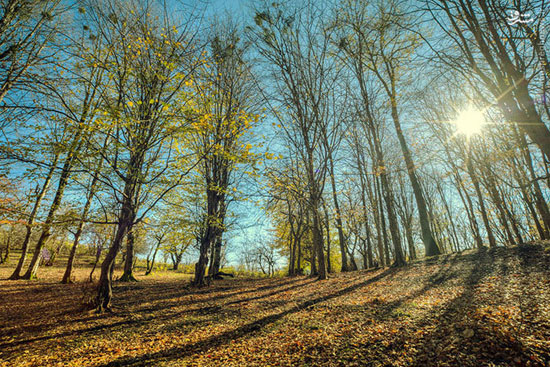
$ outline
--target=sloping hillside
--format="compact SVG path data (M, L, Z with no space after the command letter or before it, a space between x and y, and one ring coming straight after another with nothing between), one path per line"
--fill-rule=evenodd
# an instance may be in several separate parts
M385 269L333 275L329 280L320 282L305 277L264 280L232 279L220 281L208 289L191 289L181 280L168 279L144 280L136 284L117 284L115 291L115 314L97 315L80 311L80 304L86 288L78 284L69 286L44 282L0 281L0 365L5 366L143 366L432 366L542 366L550 364L550 252L540 245L525 245L519 247L478 252L474 251L415 262L402 269Z

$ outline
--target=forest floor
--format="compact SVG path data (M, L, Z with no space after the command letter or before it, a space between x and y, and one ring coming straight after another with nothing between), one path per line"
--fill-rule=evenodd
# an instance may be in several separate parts
M302 277L270 279L229 279L215 282L211 287L202 289L188 288L188 281L175 277L140 278L138 283L116 283L114 291L114 313L98 315L81 309L82 300L91 289L87 284L61 285L47 278L40 281L0 281L0 366L550 366L550 251L539 245L523 245L518 247L466 252L416 261L405 267L335 274L325 281ZM0 268L0 280L9 275L6 269Z

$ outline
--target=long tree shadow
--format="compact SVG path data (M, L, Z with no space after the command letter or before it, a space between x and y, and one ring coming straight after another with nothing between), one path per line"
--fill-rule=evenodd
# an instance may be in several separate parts
M146 298L148 302L167 300L188 296L203 295L212 293L216 293L216 295L207 299L199 299L185 302L190 305L199 302L209 302L238 295L243 294L273 289L300 281L303 278L293 278L288 280L285 277L285 280L263 286L250 288L240 289L234 292L223 294L218 293L228 291L238 288L242 288L243 283L249 281L253 283L255 279L239 279L229 286L225 286L225 283L197 289L188 285L183 286L179 284L175 286L171 285L169 288L170 292L159 292L157 285L155 292ZM121 289L115 286L114 291L117 303L130 305L136 303L134 294L130 293L126 295L122 294L118 294ZM168 305L180 305L182 301L175 301L170 303L165 303ZM234 282L234 280L227 280L226 282Z
M202 298L186 300L175 300L177 301L159 303L149 306L136 309L135 312L155 312L160 310L183 306L189 306L200 303L210 303L225 299L231 298L244 294L278 288L290 284L297 282L295 281L291 282L287 282L272 286L266 286L234 292L226 294L221 294L206 298ZM262 295L250 298L245 298L228 303L229 304L246 302L252 300L271 296L283 292L302 287L315 280L311 280L301 284L294 285L284 288ZM181 297L189 295L186 293L179 296Z
M136 357L127 357L121 358L103 365L101 367L128 366L140 366L151 365L160 360L166 361L178 359L182 357L222 346L240 338L252 336L266 326L272 324L288 315L299 312L303 310L321 303L341 296L367 286L380 280L397 271L397 269L391 268L363 282L355 284L336 292L310 300L301 303L289 309L282 312L264 317L235 329L218 334L192 344L188 344L150 354L146 354Z
M29 293L25 291L29 284L24 284L17 287L20 293L25 296L26 307L24 309L16 307L5 309L2 317L9 320L29 319L29 315L38 313L43 314L44 306L48 305L47 309L48 317L38 325L21 326L22 322L17 321L17 330L0 330L0 336L20 335L25 332L37 333L44 329L48 330L52 327L58 327L64 324L87 321L103 318L103 316L88 316L77 318L71 317L65 320L60 320L59 317L83 312L79 302L84 289L88 288L88 292L95 292L94 286L89 284L62 285L58 283L52 283L53 289L64 292L60 292L74 303L69 310L60 310L51 306L59 302L59 296L54 296L51 300L52 305L48 304L41 294L52 294L52 287L34 287L30 294L34 296L29 302ZM124 308L133 306L140 303L143 298L150 302L166 299L223 292L242 286L249 279L239 279L238 283L227 286L220 285L202 289L183 287L179 280L175 285L173 282L156 284L125 285L114 287L115 301ZM132 312L150 312L162 309L184 305L192 305L198 303L206 303L243 294L273 289L300 281L303 278L294 278L290 280L286 279L276 283L230 293L222 294L203 299L199 298L193 300L175 301L134 310ZM132 291L140 289L143 293L149 289L152 291L145 296L137 299ZM37 311L29 312L28 305L37 304ZM5 304L14 303L14 298L10 298ZM249 280L253 284L253 278ZM31 341L37 339L32 337Z
M461 268L457 265L462 264L465 262L473 261L475 255L470 257L465 257L459 254L452 254L445 257L441 263L441 268L434 274L429 277L425 283L424 286L408 295L400 298L392 302L385 303L380 306L377 311L377 315L379 319L385 319L391 315L400 307L405 303L419 297L433 289L440 286L450 279L459 277ZM427 264L431 264L434 262L424 262Z
M35 342L68 337L76 335L87 334L107 329L114 329L120 327L138 327L146 324L151 321L156 322L170 320L188 314L194 314L203 315L217 312L227 305L231 305L260 299L268 297L284 292L303 287L315 280L309 280L304 283L299 284L277 290L260 296L245 298L222 305L206 306L195 309L188 309L180 312L161 315L147 315L137 319L129 319L120 321L113 323L60 333L38 337L28 338L21 340L8 342L0 344L0 349L10 348L10 349ZM258 287L241 291L216 296L203 299L199 299L169 303L168 305L164 304L132 310L135 313L140 313L157 312L169 308L179 306L188 306L199 303L209 303L237 295L240 295L261 290L268 290L291 284L303 279L294 279L290 281L281 282L277 284ZM63 323L69 323L79 321L89 321L102 318L102 316L92 316L77 320L72 319L61 322L57 321L53 323L46 325L31 326L26 329L20 328L9 333L5 333L5 336L15 335L19 335L26 330L28 331L39 332L49 325L59 326ZM185 293L180 296L188 295L191 293Z
M421 329L430 325L437 325L432 331L423 335L419 343L419 347L413 359L412 366L437 366L445 358L445 363L453 365L472 366L482 365L478 353L486 348L482 334L475 326L475 322L471 318L473 309L476 305L476 292L483 279L493 274L498 267L502 268L500 255L504 249L481 250L475 254L477 258L468 276L464 282L464 289L462 293L445 304L438 310L431 311L433 317L428 316L412 328ZM495 365L505 362L512 362L513 357L508 361L499 360L494 356ZM464 320L468 326L463 326ZM464 331L461 327L467 327Z
M349 342L340 340L335 349L330 351L330 355L337 355L342 366L349 364L353 365L358 360L370 361L371 365L390 365L403 363L408 366L432 366L439 365L437 352L430 349L434 343L444 344L449 335L447 330L442 330L426 335L422 342L425 346L415 354L407 355L407 359L398 361L392 359L415 350L418 346L411 347L418 331L427 326L439 325L446 322L450 315L456 312L455 308L471 299L477 284L492 270L485 267L490 257L485 251L468 255L456 255L443 261L444 265L434 274L426 278L424 286L408 295L400 298L393 302L376 304L371 311L365 314L366 319L375 318L373 325L374 330L386 323L391 316L398 319L404 316L394 314L393 311L406 303L439 286L445 287L448 281L456 277L465 279L465 290L457 299L452 301L439 317L431 317L432 310L426 311L416 323L404 324L399 327L399 333L390 333L386 334L372 331L373 335L369 334L369 341L364 344L353 333L342 337L349 338ZM467 264L474 264L468 273L464 273L463 262L465 256ZM313 355L317 353L322 356L324 351L309 350L308 353ZM352 342L361 346L349 348ZM452 363L447 365L465 365ZM369 321L368 325L374 321Z

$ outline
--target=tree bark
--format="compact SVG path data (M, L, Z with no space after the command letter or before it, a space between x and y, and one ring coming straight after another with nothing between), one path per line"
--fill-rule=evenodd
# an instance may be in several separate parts
M101 273L97 290L96 305L98 313L111 310L112 288L112 281L115 259L118 252L122 244L124 238L128 230L132 226L133 210L132 205L134 188L132 187L134 183L127 182L124 189L125 194L117 227L114 237L108 252L101 266Z
M220 270L221 256L222 243L221 236L219 236L214 243L213 250L212 267L212 271L208 274L213 276L213 275L217 274Z
M133 272L134 261L135 243L134 225L133 224L128 227L127 233L127 237L126 258L125 258L123 274L118 281L123 282L137 282L137 279L134 277ZM135 219L135 214L132 214L131 224Z

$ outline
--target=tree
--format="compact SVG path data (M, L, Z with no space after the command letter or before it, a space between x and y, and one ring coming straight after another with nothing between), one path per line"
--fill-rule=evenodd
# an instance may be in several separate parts
M187 125L184 118L189 96L185 89L190 80L190 73L198 62L193 36L192 19L182 24L176 22L166 7L152 1L124 4L112 1L98 2L90 0L86 5L90 28L100 40L104 48L111 50L108 59L100 65L105 71L112 83L111 94L104 97L102 106L103 116L93 123L96 139L89 141L93 150L105 158L106 171L100 180L114 190L117 207L116 230L108 252L102 264L96 303L98 311L109 310L112 293L111 285L114 262L123 240L137 222L166 195L180 184L191 167L182 167L190 162L176 148L177 141L185 136ZM103 151L102 143L107 135L112 139L107 151ZM133 263L133 251L127 251L127 262Z
M52 53L48 48L53 40L57 35L59 25L66 8L62 7L62 2L58 0L1 0L0 5L0 104L4 101L10 90L14 90L16 94L21 90L37 88L40 78L40 68L52 62Z
M222 26L220 22L214 25L215 30L210 39L210 58L211 66L197 69L197 76L195 80L197 111L193 117L193 122L197 128L193 145L198 155L202 157L200 170L203 180L202 186L205 191L206 205L205 227L200 240L199 259L195 267L194 286L205 286L205 274L208 263L208 252L211 251L211 266L208 274L214 275L219 272L222 248L222 238L225 227L226 216L231 197L235 198L237 189L233 180L238 166L252 165L251 173L254 174L254 164L259 157L250 151L253 146L249 141L251 130L260 117L255 110L257 104L253 95L254 89L250 66L246 58L248 45L241 41L238 30L229 20Z
M340 44L347 57L354 59L350 63L358 80L364 78L362 74L368 71L375 75L389 99L391 116L399 143L406 165L417 206L426 256L439 255L440 251L431 232L430 224L423 192L418 176L418 172L402 129L399 110L399 95L403 94L399 87L400 79L405 72L405 65L410 62L410 56L418 45L418 38L407 32L406 15L402 9L403 5L397 1L375 3L373 15L368 13L368 4L352 1L348 14L337 20L337 24L342 23L345 30L344 38L341 39Z
M444 49L433 50L440 61L462 75L474 90L480 88L475 84L479 83L491 94L493 101L488 102L498 105L506 120L516 124L540 148L547 160L550 160L550 132L530 95L531 81L536 74L540 74L540 70L527 67L532 53L524 53L519 45L521 41L521 33L525 33L535 55L545 61L546 57L542 46L540 21L535 30L526 25L521 25L520 34L515 26L506 21L508 7L498 0L468 1L456 0L449 1L435 0L423 0L426 10L435 23L446 35ZM537 6L535 2L527 4L525 10L517 2L517 11L534 10ZM539 4L543 15L547 13L543 3ZM544 75L548 75L548 65L544 65ZM449 22L441 22L439 16L444 16ZM472 74L477 77L472 79Z
M272 110L283 129L287 140L299 157L306 174L308 186L308 202L307 206L312 218L312 227L313 243L319 279L327 279L327 274L320 214L321 201L327 172L328 156L327 146L323 142L323 137L331 130L330 125L332 121L331 106L325 92L337 88L338 68L334 58L330 57L330 29L325 22L325 15L328 10L309 1L292 4L264 4L262 8L256 10L255 19L256 27L251 29L253 38L260 54L269 66L275 91L269 93Z

